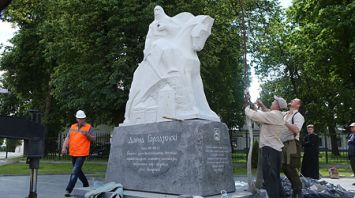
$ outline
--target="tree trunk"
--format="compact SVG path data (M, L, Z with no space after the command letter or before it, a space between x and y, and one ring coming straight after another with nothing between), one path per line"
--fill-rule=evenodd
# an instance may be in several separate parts
M231 152L233 153L233 131L228 128L228 131L230 139Z
M335 129L335 124L333 123L329 123L331 124L328 124L329 133L331 140L331 146L332 154L337 155L335 156L339 156L340 155L338 147L337 135Z
M45 137L46 135L45 142L45 155L47 156L48 153L53 150L53 146L57 145L52 143L53 139L51 138L54 137L58 134L50 134L49 131L51 131L50 128L50 115L52 103L52 97L49 91L48 90L45 99L44 111L43 113L42 124L44 125L45 129Z

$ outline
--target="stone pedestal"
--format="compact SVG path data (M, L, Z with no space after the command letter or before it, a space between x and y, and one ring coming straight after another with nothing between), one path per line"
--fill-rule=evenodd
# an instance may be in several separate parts
M229 193L235 191L232 168L230 143L228 129L224 123L204 120L186 120L184 121L176 121L145 124L129 126L122 126L115 128L111 144L111 148L106 176L107 182L113 181L122 184L124 189L151 192L171 194L184 194L205 196L219 194L221 190L225 190Z

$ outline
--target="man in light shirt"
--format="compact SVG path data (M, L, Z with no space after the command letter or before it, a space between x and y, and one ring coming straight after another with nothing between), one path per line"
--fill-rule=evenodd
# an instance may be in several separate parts
M285 115L283 119L288 130L281 132L281 139L284 145L283 151L282 166L283 171L286 176L290 181L292 186L293 191L292 194L292 198L298 198L303 197L302 192L302 184L299 176L298 169L300 168L301 160L301 149L299 141L300 132L304 123L304 118L300 112L299 114L299 109L302 103L300 99L296 98L289 103L289 111Z
M280 173L281 157L283 144L280 138L281 132L286 130L281 109L287 108L287 102L281 97L277 97L275 96L271 106L271 110L263 111L258 111L251 109L248 105L245 109L245 114L252 120L261 124L260 133L260 142L259 146L262 151L262 170L264 181L264 185L266 190L269 197L275 198L279 198L284 197L283 186L282 188L280 177Z

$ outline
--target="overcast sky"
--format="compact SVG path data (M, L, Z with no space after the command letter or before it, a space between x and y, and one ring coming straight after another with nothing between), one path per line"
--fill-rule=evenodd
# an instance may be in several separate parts
M280 0L280 4L283 8L287 8L291 6L292 2L292 0Z
M0 21L0 44L7 45L11 44L7 41L12 38L14 34L17 29L16 27L15 27L11 24L6 22Z

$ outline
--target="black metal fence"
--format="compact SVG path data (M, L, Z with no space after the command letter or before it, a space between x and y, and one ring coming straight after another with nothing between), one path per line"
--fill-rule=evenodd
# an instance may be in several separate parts
M96 139L92 144L91 142L90 150L90 154L88 158L89 160L102 159L108 159L109 154L110 150L110 144L111 136L110 132L106 132L104 133L100 133L96 135ZM62 155L61 150L62 150L62 146L67 135L67 134L62 133L57 136L59 137L51 138L47 138L46 141L46 157L45 155L44 159L52 160L56 160L69 159L71 158L67 155Z
M330 135L326 134L326 135L322 134L318 135L319 137L319 151L320 151L319 155L320 163L328 164L332 164L343 163L348 161L348 154L347 150L348 146L347 147L348 134L337 134L337 140L339 155L332 154L331 150L331 146ZM244 131L231 131L232 135L232 146L234 161L238 163L246 163L247 156L249 149L250 145L250 141L249 134ZM253 135L254 142L259 140L259 132L255 132ZM302 143L302 136L301 138L300 137Z
M347 134L338 134L339 155L333 155L331 152L330 140L330 136L319 135L320 149L320 163L330 164L343 163L348 160L347 155ZM232 156L234 164L246 164L247 160L247 156L250 146L248 133L244 131L241 132L231 131L232 143L232 149L233 153ZM111 132L103 132L98 134L97 135L96 140L91 146L89 159L108 159L110 148ZM70 158L66 155L61 155L61 148L65 138L66 134L62 133L55 138L50 138L46 140L46 154L45 159L55 160L68 159ZM259 140L259 132L254 133L254 142Z

